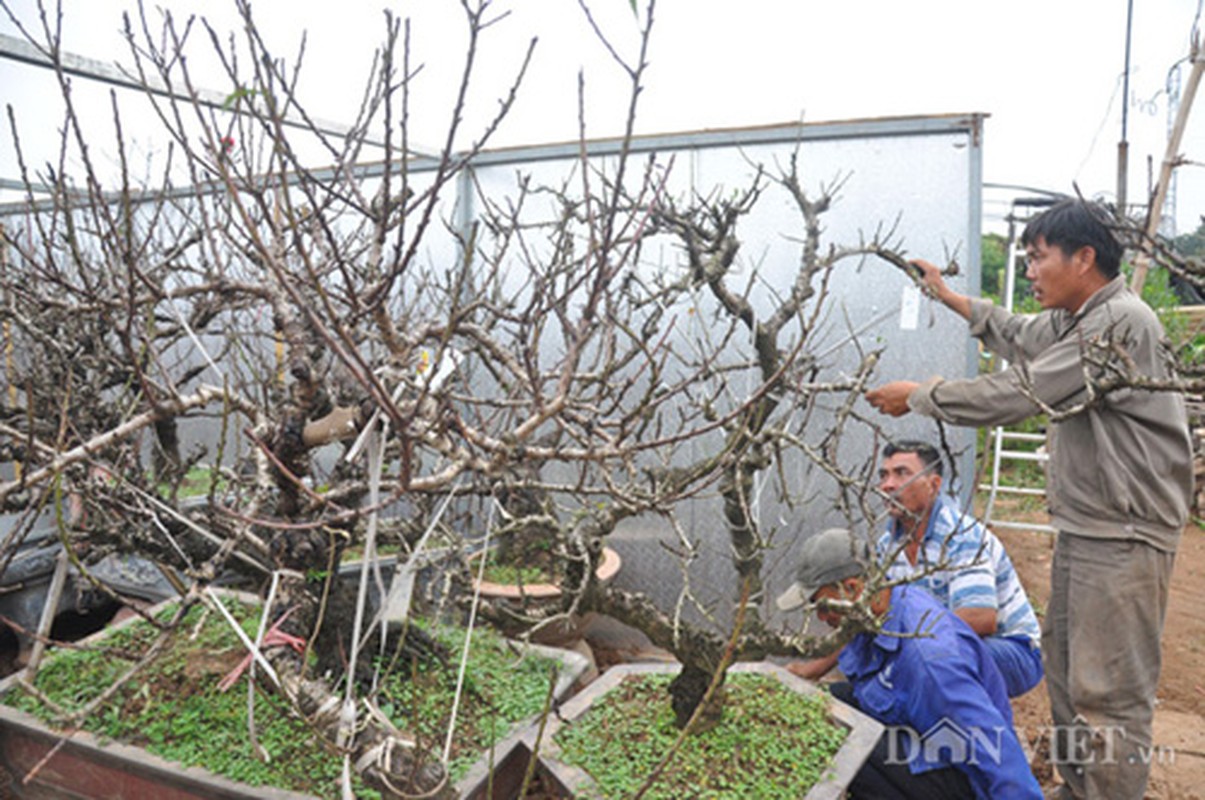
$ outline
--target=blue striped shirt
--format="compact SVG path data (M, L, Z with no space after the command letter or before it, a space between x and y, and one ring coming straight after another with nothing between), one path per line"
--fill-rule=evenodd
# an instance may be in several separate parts
M899 551L886 573L890 580L903 580L919 573L929 565L946 562L948 567L918 578L916 584L924 587L952 612L960 608L994 608L997 613L997 636L1027 637L1037 645L1040 640L1040 627L1031 605L1012 563L999 539L968 513L964 513L953 498L941 495L936 501L914 565L909 562L903 547L906 535L899 521L892 519L876 545L880 559L886 559L894 552Z

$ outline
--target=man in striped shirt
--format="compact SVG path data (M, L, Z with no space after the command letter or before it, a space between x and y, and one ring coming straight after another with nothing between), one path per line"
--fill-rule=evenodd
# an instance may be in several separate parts
M888 497L889 526L877 543L877 552L890 580L911 580L928 591L979 634L1005 680L1008 695L1012 698L1028 691L1041 680L1043 673L1040 649L1040 627L1024 589L1000 540L958 505L957 500L942 492L942 465L940 455L932 445L918 441L902 441L885 446L879 472L879 489Z

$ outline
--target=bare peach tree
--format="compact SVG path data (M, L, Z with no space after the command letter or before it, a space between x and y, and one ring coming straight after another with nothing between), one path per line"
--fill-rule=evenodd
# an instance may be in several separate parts
M759 519L757 492L772 491L788 506L836 502L861 527L877 516L867 463L842 457L842 440L850 426L869 426L854 409L880 354L849 337L854 367L835 379L818 342L832 270L867 259L907 271L889 228L847 246L823 242L821 221L841 182L807 191L795 162L754 169L746 185L678 195L671 192L672 159L634 157L630 148L656 4L636 16L636 56L609 50L631 84L626 133L616 154L600 160L583 151L571 172L550 183L520 172L504 197L481 186L472 167L521 88L528 61L521 61L494 118L460 150L465 96L479 69L476 43L493 22L491 2L463 3L468 42L458 97L439 153L418 153L409 143L409 99L417 68L409 62L409 23L390 17L351 129L335 135L310 118L298 100L302 74L267 49L247 3L239 0L243 38L227 40L205 22L144 15L125 21L133 68L165 142L157 182L137 179L117 99L112 100L117 172L95 162L96 139L78 115L52 14L27 34L53 65L66 107L56 163L27 163L18 108L7 110L29 194L20 214L6 217L0 291L8 357L0 434L19 475L0 485L5 509L32 509L74 496L83 511L63 523L62 538L83 568L104 551L134 552L173 568L184 604L203 602L217 577L241 573L266 593L273 620L293 609L283 627L313 645L321 668L311 673L289 647L266 650L282 695L348 755L366 781L383 791L448 792L444 770L334 687L380 631L396 646L398 633L353 604L325 607L337 565L349 546L378 550L388 541L414 557L432 532L459 542L470 525L489 527L501 539L534 533L565 562L562 606L523 621L546 627L587 611L605 612L644 631L685 664L672 701L684 726L733 659L816 653L875 622L855 605L838 637L824 643L771 627L764 606L764 556L776 530ZM731 600L742 622L735 632L686 588L676 608L662 608L646 594L597 583L594 572L607 538L626 520L655 517L676 535L664 559L685 569L699 553L683 511L703 497L719 498L734 564ZM744 220L770 190L789 200L797 215L793 280L767 289L741 258ZM187 68L193 46L204 46L224 67L225 102L209 103ZM804 496L787 474L803 463L829 476L836 496ZM210 474L207 503L186 503L179 491L201 468ZM527 614L498 605L484 610L501 622ZM676 254L669 265L648 255L657 247ZM472 507L446 512L450 498Z

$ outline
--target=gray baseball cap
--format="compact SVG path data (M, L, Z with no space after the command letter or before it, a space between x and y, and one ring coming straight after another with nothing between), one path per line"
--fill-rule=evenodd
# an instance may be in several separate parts
M802 546L795 582L776 599L779 610L789 611L808 603L819 588L845 579L863 574L870 561L869 547L866 541L847 529L832 528L815 535L806 540Z

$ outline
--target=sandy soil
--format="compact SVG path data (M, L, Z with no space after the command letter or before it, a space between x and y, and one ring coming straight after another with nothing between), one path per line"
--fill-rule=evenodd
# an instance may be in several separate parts
M1155 756L1147 800L1205 800L1205 530L1193 523L1185 529L1177 556L1163 641L1163 666L1159 684L1154 730ZM996 528L997 533L1006 546L1038 613L1043 612L1049 593L1049 573L1054 539L1048 533ZM1036 749L1035 770L1045 786L1052 784L1052 771L1043 756L1044 732L1050 724L1048 697L1043 683L1013 703L1017 725ZM1018 509L996 517L1045 522L1045 514Z

